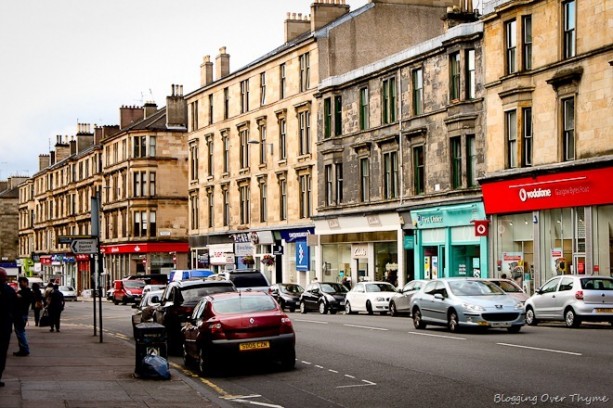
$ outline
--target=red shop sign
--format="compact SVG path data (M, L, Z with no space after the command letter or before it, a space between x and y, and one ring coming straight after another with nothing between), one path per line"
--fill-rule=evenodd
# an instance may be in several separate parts
M517 179L492 182L485 181L482 185L482 190L486 214L515 213L536 210L605 204L613 204L613 189L611 185L613 178L613 167L598 169L593 169L542 175L534 177L526 177Z
M185 253L189 251L189 243L140 243L136 244L102 245L101 252L105 254L112 254L143 253L170 252Z

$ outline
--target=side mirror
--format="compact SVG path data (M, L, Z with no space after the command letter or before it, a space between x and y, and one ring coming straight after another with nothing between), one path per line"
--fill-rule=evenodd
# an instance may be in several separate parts
M316 288L315 287L312 291L312 293L318 295L320 294L320 290Z
M273 295L277 295L279 294L279 290L276 288L274 290L273 288L271 292Z

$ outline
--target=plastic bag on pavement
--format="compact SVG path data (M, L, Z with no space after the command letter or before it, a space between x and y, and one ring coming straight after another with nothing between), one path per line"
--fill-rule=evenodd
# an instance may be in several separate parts
M169 365L168 361L164 358L160 356L154 355L146 355L143 359L142 371L141 376L143 378L166 380L170 379L171 375L170 374Z

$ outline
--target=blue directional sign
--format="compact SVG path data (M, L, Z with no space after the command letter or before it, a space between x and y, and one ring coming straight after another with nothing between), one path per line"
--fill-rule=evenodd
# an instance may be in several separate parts
M296 241L296 269L302 271L309 270L310 261L309 252L309 248L306 241Z

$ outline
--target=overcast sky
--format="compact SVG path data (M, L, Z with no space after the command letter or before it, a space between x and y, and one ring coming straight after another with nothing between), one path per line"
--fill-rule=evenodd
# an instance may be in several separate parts
M49 152L55 143L57 135L75 135L78 123L105 125L118 124L120 105L142 105L143 101L154 100L161 108L171 91L171 84L183 84L185 95L199 87L200 65L204 55L211 55L212 61L224 45L231 56L230 71L238 69L282 44L284 40L283 24L287 12L310 14L311 0L0 0L0 179L18 175L32 176L38 169L38 156ZM353 11L365 4L368 0L347 0Z

